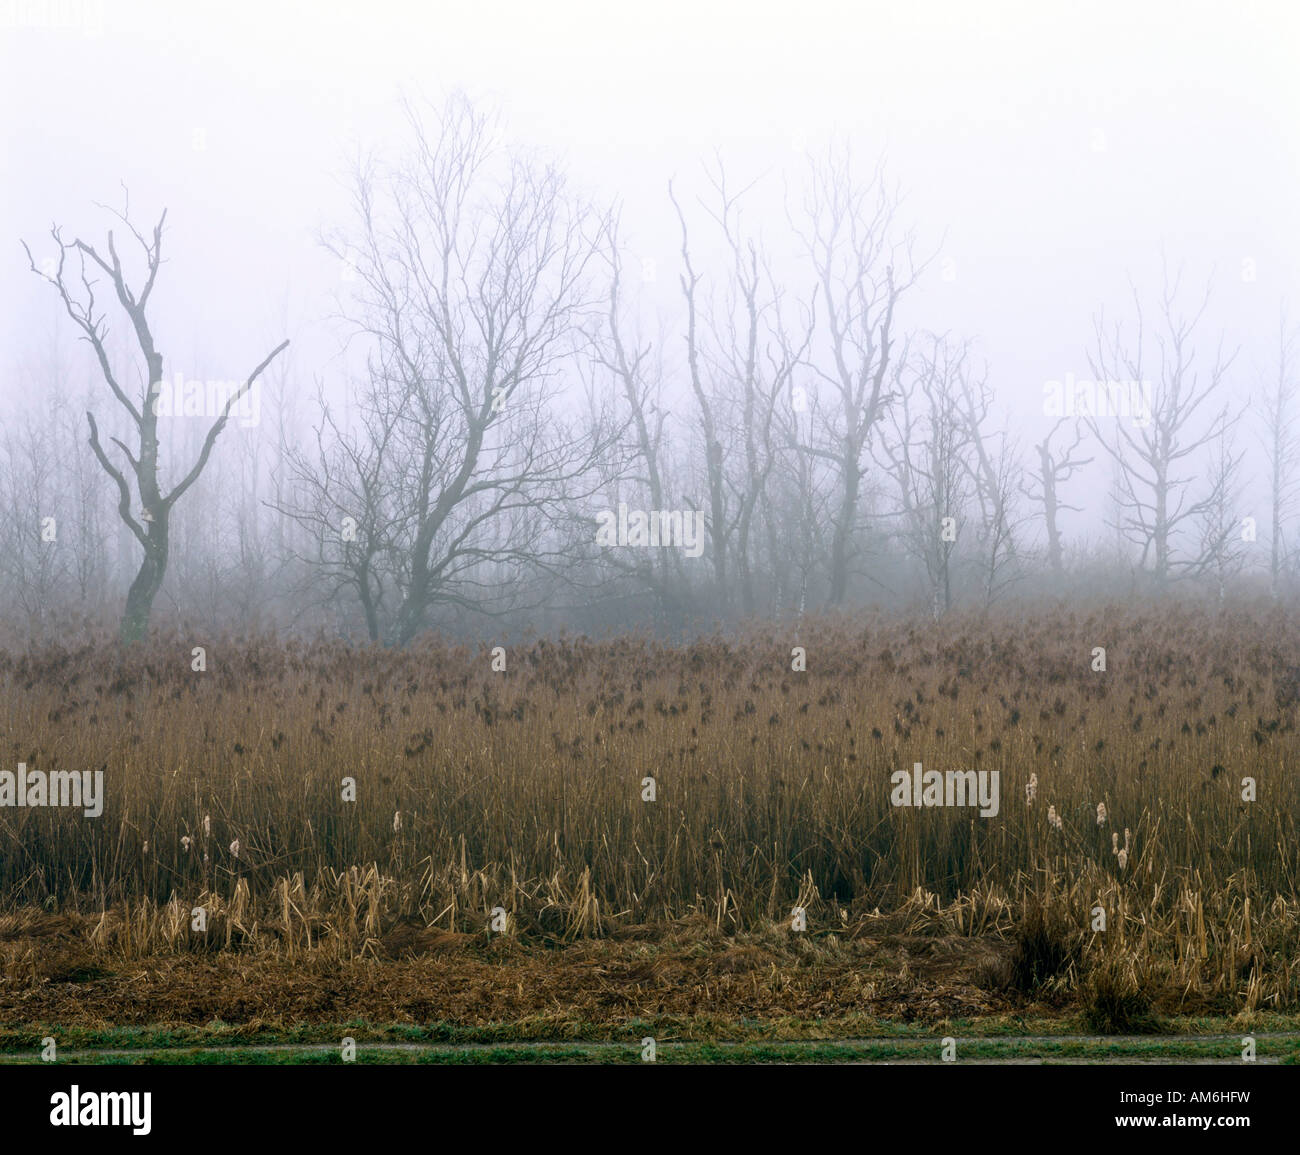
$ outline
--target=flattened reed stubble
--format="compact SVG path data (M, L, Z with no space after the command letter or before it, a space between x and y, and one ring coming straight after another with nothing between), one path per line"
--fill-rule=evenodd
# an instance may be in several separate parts
M1122 950L1161 967L1169 983L1280 1007L1300 1002L1296 869L1300 785L1293 771L1300 643L1285 609L1212 613L1165 606L1157 613L1108 606L1089 613L967 617L926 624L857 617L804 621L807 673L790 670L791 635L771 626L675 646L640 638L544 640L508 649L508 670L493 673L489 651L427 640L406 651L263 640L208 644L208 671L191 672L188 639L166 639L125 651L109 644L0 655L3 768L105 769L106 809L94 822L68 811L0 809L0 893L6 906L115 911L102 939L117 949L190 949L179 912L206 901L226 922L203 948L331 949L363 953L402 920L485 934L493 907L509 911L511 933L576 937L701 913L723 930L772 925L803 904L812 935L880 909L950 909L966 933L1012 932L1013 912L1049 907L1078 928L1087 954L1107 964ZM1001 771L1001 814L890 806L890 774L918 762L928 769ZM977 894L1002 911L991 927L975 913ZM1091 649L1107 646L1107 671L1091 670ZM1125 862L1113 853L1111 829L1125 830ZM1105 933L1090 930L1097 906L1108 914ZM1256 780L1257 801L1241 800L1245 777Z

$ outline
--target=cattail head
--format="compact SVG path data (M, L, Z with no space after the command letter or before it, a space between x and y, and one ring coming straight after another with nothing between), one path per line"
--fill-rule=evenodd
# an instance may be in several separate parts
M239 858L240 854L240 841L237 839L230 844L229 850L233 857Z
M181 845L184 851L187 853L189 852L192 844L192 839L187 835L181 837Z
M1124 828L1124 847L1125 851L1128 851L1130 847L1130 840L1131 832L1129 828Z
M395 833L401 831L402 827L402 819L400 810L395 812L393 820L393 829Z
M1036 773L1032 773L1026 787L1026 801L1027 805L1032 805L1035 799L1037 791L1038 781Z
M210 816L205 814L203 821L203 831L205 838L210 836Z
M149 852L149 843L146 839L143 844L142 851L143 855L147 855Z
M1128 860L1128 849L1123 849L1118 852L1117 858L1119 867L1122 870L1126 869Z
M1099 826L1105 825L1107 818L1107 810L1104 802L1099 802L1097 808L1096 817L1096 821Z
M1119 854L1118 840L1119 836L1117 832L1112 832L1112 854Z

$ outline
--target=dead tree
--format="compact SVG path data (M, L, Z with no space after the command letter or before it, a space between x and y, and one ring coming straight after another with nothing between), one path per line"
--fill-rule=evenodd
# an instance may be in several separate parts
M1297 494L1297 467L1300 463L1300 444L1294 427L1296 394L1300 387L1300 378L1295 377L1294 362L1297 331L1289 326L1284 313L1279 326L1279 340L1276 382L1266 390L1258 408L1266 426L1263 446L1269 471L1271 528L1270 537L1270 590L1273 597L1278 597L1281 574L1289 565L1289 554L1285 542L1284 523L1294 511Z
M1219 604L1224 602L1229 581L1240 573L1245 563L1245 545L1237 506L1240 498L1239 475L1244 453L1235 451L1228 429L1221 432L1211 455L1208 478L1210 484L1209 495L1201 504L1197 517L1200 548L1191 572L1214 583Z
M724 449L719 432L719 419L715 411L718 400L705 383L702 349L704 339L701 330L702 321L699 294L700 275L695 270L690 253L689 232L685 216L669 184L668 194L677 213L682 236L681 253L683 264L680 282L686 306L687 326L685 337L690 388L698 411L704 443L704 473L708 512L706 518L715 586L721 599L727 596L727 572L728 546L735 520L730 518L726 489Z
M147 238L129 220L129 200L122 212L113 214L127 229L145 257L143 284L133 289L110 229L105 254L79 237L66 242L58 225L50 230L59 255L53 273L42 272L24 241L31 270L55 287L66 312L94 351L101 375L134 430L135 451L117 437L109 438L126 460L134 481L134 493L124 470L113 463L104 448L94 413L88 410L89 444L99 463L117 487L119 516L143 549L141 564L130 586L119 631L124 642L134 642L146 637L154 600L163 582L168 565L171 515L177 502L202 474L233 407L289 343L286 339L256 366L241 388L230 394L223 409L209 429L190 469L168 490L160 478L157 390L162 387L164 358L157 346L147 312L162 261L162 243L166 209ZM116 375L108 351L109 325L96 297L97 271L107 277L118 303L129 319L142 362L140 375L144 392L134 397Z
M782 398L789 395L794 369L805 361L812 338L811 314L802 332L790 332L783 314L781 290L756 240L741 234L735 208L740 194L729 194L720 162L715 183L718 205L712 214L725 238L733 269L724 319L715 326L721 373L733 400L731 437L740 444L743 467L728 479L737 504L735 547L744 613L756 611L755 573L759 518L772 513L767 486L778 463L779 443L776 434L776 413ZM775 545L775 531L769 520L768 545Z
M906 552L924 568L929 588L932 613L936 620L952 608L954 597L954 555L966 523L969 500L971 431L960 410L966 349L941 336L927 335L914 341L898 360L894 373L893 403L889 406L887 426L872 446L896 486L900 518L899 538Z
M783 316L782 293L757 239L743 229L740 205L749 188L732 189L720 158L709 172L710 195L701 202L720 235L729 269L717 277L703 306L698 298L701 278L691 266L686 219L674 198L681 226L686 272L682 279L688 318L687 345L691 384L708 446L706 476L709 490L715 577L725 601L728 570L725 555L719 565L718 550L732 555L742 611L752 614L758 607L757 583L764 516L770 512L767 490L781 450L776 411L788 395L795 366L805 360L812 333L810 324L802 333L789 333Z
M979 536L981 549L982 583L986 609L1019 577L1017 534L1024 520L1018 509L1018 480L1023 475L1017 445L1006 428L995 433L986 428L994 394L985 368L977 379L963 357L957 366L959 411L966 425L970 449L966 463L980 514Z
M807 224L801 238L817 278L824 329L814 350L813 371L830 388L835 403L816 410L829 420L812 432L812 443L803 449L831 465L837 488L829 564L829 605L841 605L847 592L864 488L864 472L870 435L883 415L889 399L885 386L891 367L898 303L926 265L913 261L913 234L898 235L896 223L898 195L886 185L882 164L865 183L856 173L846 150L832 153L813 169L805 207Z
M284 458L287 475L284 494L269 505L305 529L311 554L288 549L316 577L302 601L331 605L345 592L353 595L361 607L368 640L381 642L386 618L386 602L393 594L389 573L390 528L394 523L393 496L385 482L386 460L395 431L391 414L383 407L363 405L356 429L340 424L318 388L321 421L314 431L314 448L287 447Z
M1059 525L1059 514L1061 510L1079 511L1079 507L1071 505L1061 500L1061 487L1070 480L1077 470L1091 463L1095 459L1076 457L1085 433L1076 422L1074 429L1073 439L1063 451L1054 448L1051 442L1067 419L1060 419L1034 448L1038 459L1037 470L1031 470L1022 491L1028 499L1041 506L1047 540L1047 560L1051 572L1058 577L1063 575L1063 554L1062 537Z
M560 169L499 145L491 120L461 95L426 115L407 103L411 150L393 166L360 165L353 176L356 228L326 238L327 248L354 268L357 289L348 320L372 352L360 402L381 428L391 429L378 480L386 524L372 528L385 542L396 602L383 637L402 646L419 634L436 605L488 613L516 608L524 573L553 570L572 561L573 547L563 536L578 522L574 512L599 491L598 466L617 437L611 422L562 422L558 402L566 371L572 367L581 320L599 306L588 282L605 224L569 192Z
M1217 488L1193 498L1193 474L1179 472L1190 467L1189 459L1216 441L1235 420L1224 406L1206 421L1197 422L1201 409L1216 397L1236 354L1224 355L1221 341L1204 375L1198 366L1195 340L1210 300L1209 288L1190 317L1177 309L1181 273L1171 283L1166 269L1155 341L1158 351L1153 359L1144 344L1145 331L1142 305L1133 287L1137 331L1130 337L1119 323L1108 329L1103 313L1095 317L1095 346L1089 353L1090 368L1099 385L1112 393L1124 390L1141 405L1138 415L1115 415L1111 428L1105 431L1095 410L1085 420L1094 437L1119 468L1120 530L1141 548L1141 567L1148 570L1158 587L1194 567L1196 558L1179 558L1177 546L1179 530L1199 517L1216 497Z
M627 450L604 464L608 481L616 491L625 483L641 490L651 510L664 510L667 490L664 442L668 413L661 403L662 378L653 342L643 341L636 326L627 319L625 305L623 260L620 243L618 218L611 219L603 252L608 268L608 305L589 335L590 356L596 369L608 377L626 413L624 426L633 439ZM675 550L653 550L627 561L620 551L608 551L606 562L652 592L662 614L675 618L682 579L680 553Z

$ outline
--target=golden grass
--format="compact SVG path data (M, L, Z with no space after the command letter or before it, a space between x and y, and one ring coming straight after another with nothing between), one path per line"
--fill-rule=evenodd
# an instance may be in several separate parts
M65 810L0 810L0 895L14 919L26 908L97 915L88 948L134 958L157 952L248 950L348 958L383 952L395 933L487 935L492 908L508 911L508 934L568 940L695 917L726 935L787 926L794 906L806 908L809 937L853 934L867 919L909 911L961 936L1013 935L1029 909L1048 911L1070 947L1059 987L1082 990L1084 972L1250 1011L1293 1008L1300 999L1296 857L1300 786L1293 768L1300 648L1287 610L1105 607L1084 615L1046 612L923 623L836 617L672 647L642 639L542 641L508 648L508 670L493 673L488 651L427 641L407 651L174 638L124 652L111 645L0 656L3 769L105 770L106 811L95 821ZM889 774L920 761L929 769L1001 771L1001 813L891 807ZM208 672L190 671L190 647L207 644ZM791 671L791 646L807 648L807 673ZM1107 647L1107 672L1091 671L1092 647ZM1241 800L1244 777L1256 779L1257 801ZM1107 931L1092 932L1095 906L1106 910ZM657 801L643 802L643 778L654 777ZM193 908L206 910L206 932L192 930ZM355 779L356 802L343 801L344 778Z

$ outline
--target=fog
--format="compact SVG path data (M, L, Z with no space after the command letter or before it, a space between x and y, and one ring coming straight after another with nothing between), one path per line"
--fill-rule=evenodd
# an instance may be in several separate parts
M149 546L119 518L117 486L88 449L87 407L140 512L134 427L48 276L59 253L50 225L106 254L111 228L131 285L145 282L146 256L112 212L125 210L146 241L164 209L163 260L147 311L165 382L240 383L283 340L289 341L220 432L206 467L174 504L151 623L332 632L404 643L426 628L468 633L526 626L604 630L643 623L668 631L745 616L875 604L933 613L1082 591L1224 597L1229 590L1290 591L1299 507L1291 497L1290 401L1300 350L1282 355L1300 317L1300 106L1295 68L1300 16L1289 4L755 4L292 4L12 3L0 3L4 239L0 251L3 544L0 617L28 637L114 627ZM469 404L458 411L448 348L427 352L440 327L427 291L386 310L370 293L402 262L381 242L367 264L355 203L357 163L374 158L373 192L392 209L429 186L389 178L417 156L408 108L434 147L449 109L496 119L493 152L463 243L522 238L507 224L497 157L564 172L562 220L585 204L580 270L549 345L520 376L493 384L489 340L469 341ZM881 403L857 405L862 445L848 453L827 289L805 240L818 234L809 188L834 189L836 172L863 193L861 225L883 220L882 246L864 267L868 346L858 369L882 372ZM1183 401L1169 400L1167 542L1135 446L1161 419L1174 334L1191 320ZM124 393L143 401L150 383L128 320L102 272L95 296ZM1137 384L1130 411L1059 423L1051 389L1102 378ZM380 426L402 447L376 466L383 492L367 515L330 452L373 445ZM186 476L218 411L161 424L163 492ZM1078 468L1060 475L1054 551L1034 449L1054 429L1058 454L1077 439ZM483 455L465 473L485 485L434 525L428 513L451 489L483 402ZM741 280L757 268L756 367L745 373ZM488 251L466 263L509 300L513 265ZM694 389L680 216L698 284ZM717 174L734 193L735 252L718 224ZM340 524L350 516L374 548L364 576ZM619 319L610 326L610 222L617 213ZM647 427L663 431L647 455L629 397L640 390ZM644 513L652 543L640 548L620 506ZM538 265L540 296L558 301L555 262ZM446 292L476 320L469 277ZM615 370L619 343L636 365L630 392ZM905 268L916 273L890 317L884 306ZM404 364L394 332L415 333L420 354ZM700 515L700 540L664 545L655 534L689 534ZM1144 328L1140 373L1133 370L1139 304ZM861 496L845 501L849 474L860 472ZM420 448L437 464L420 477Z

